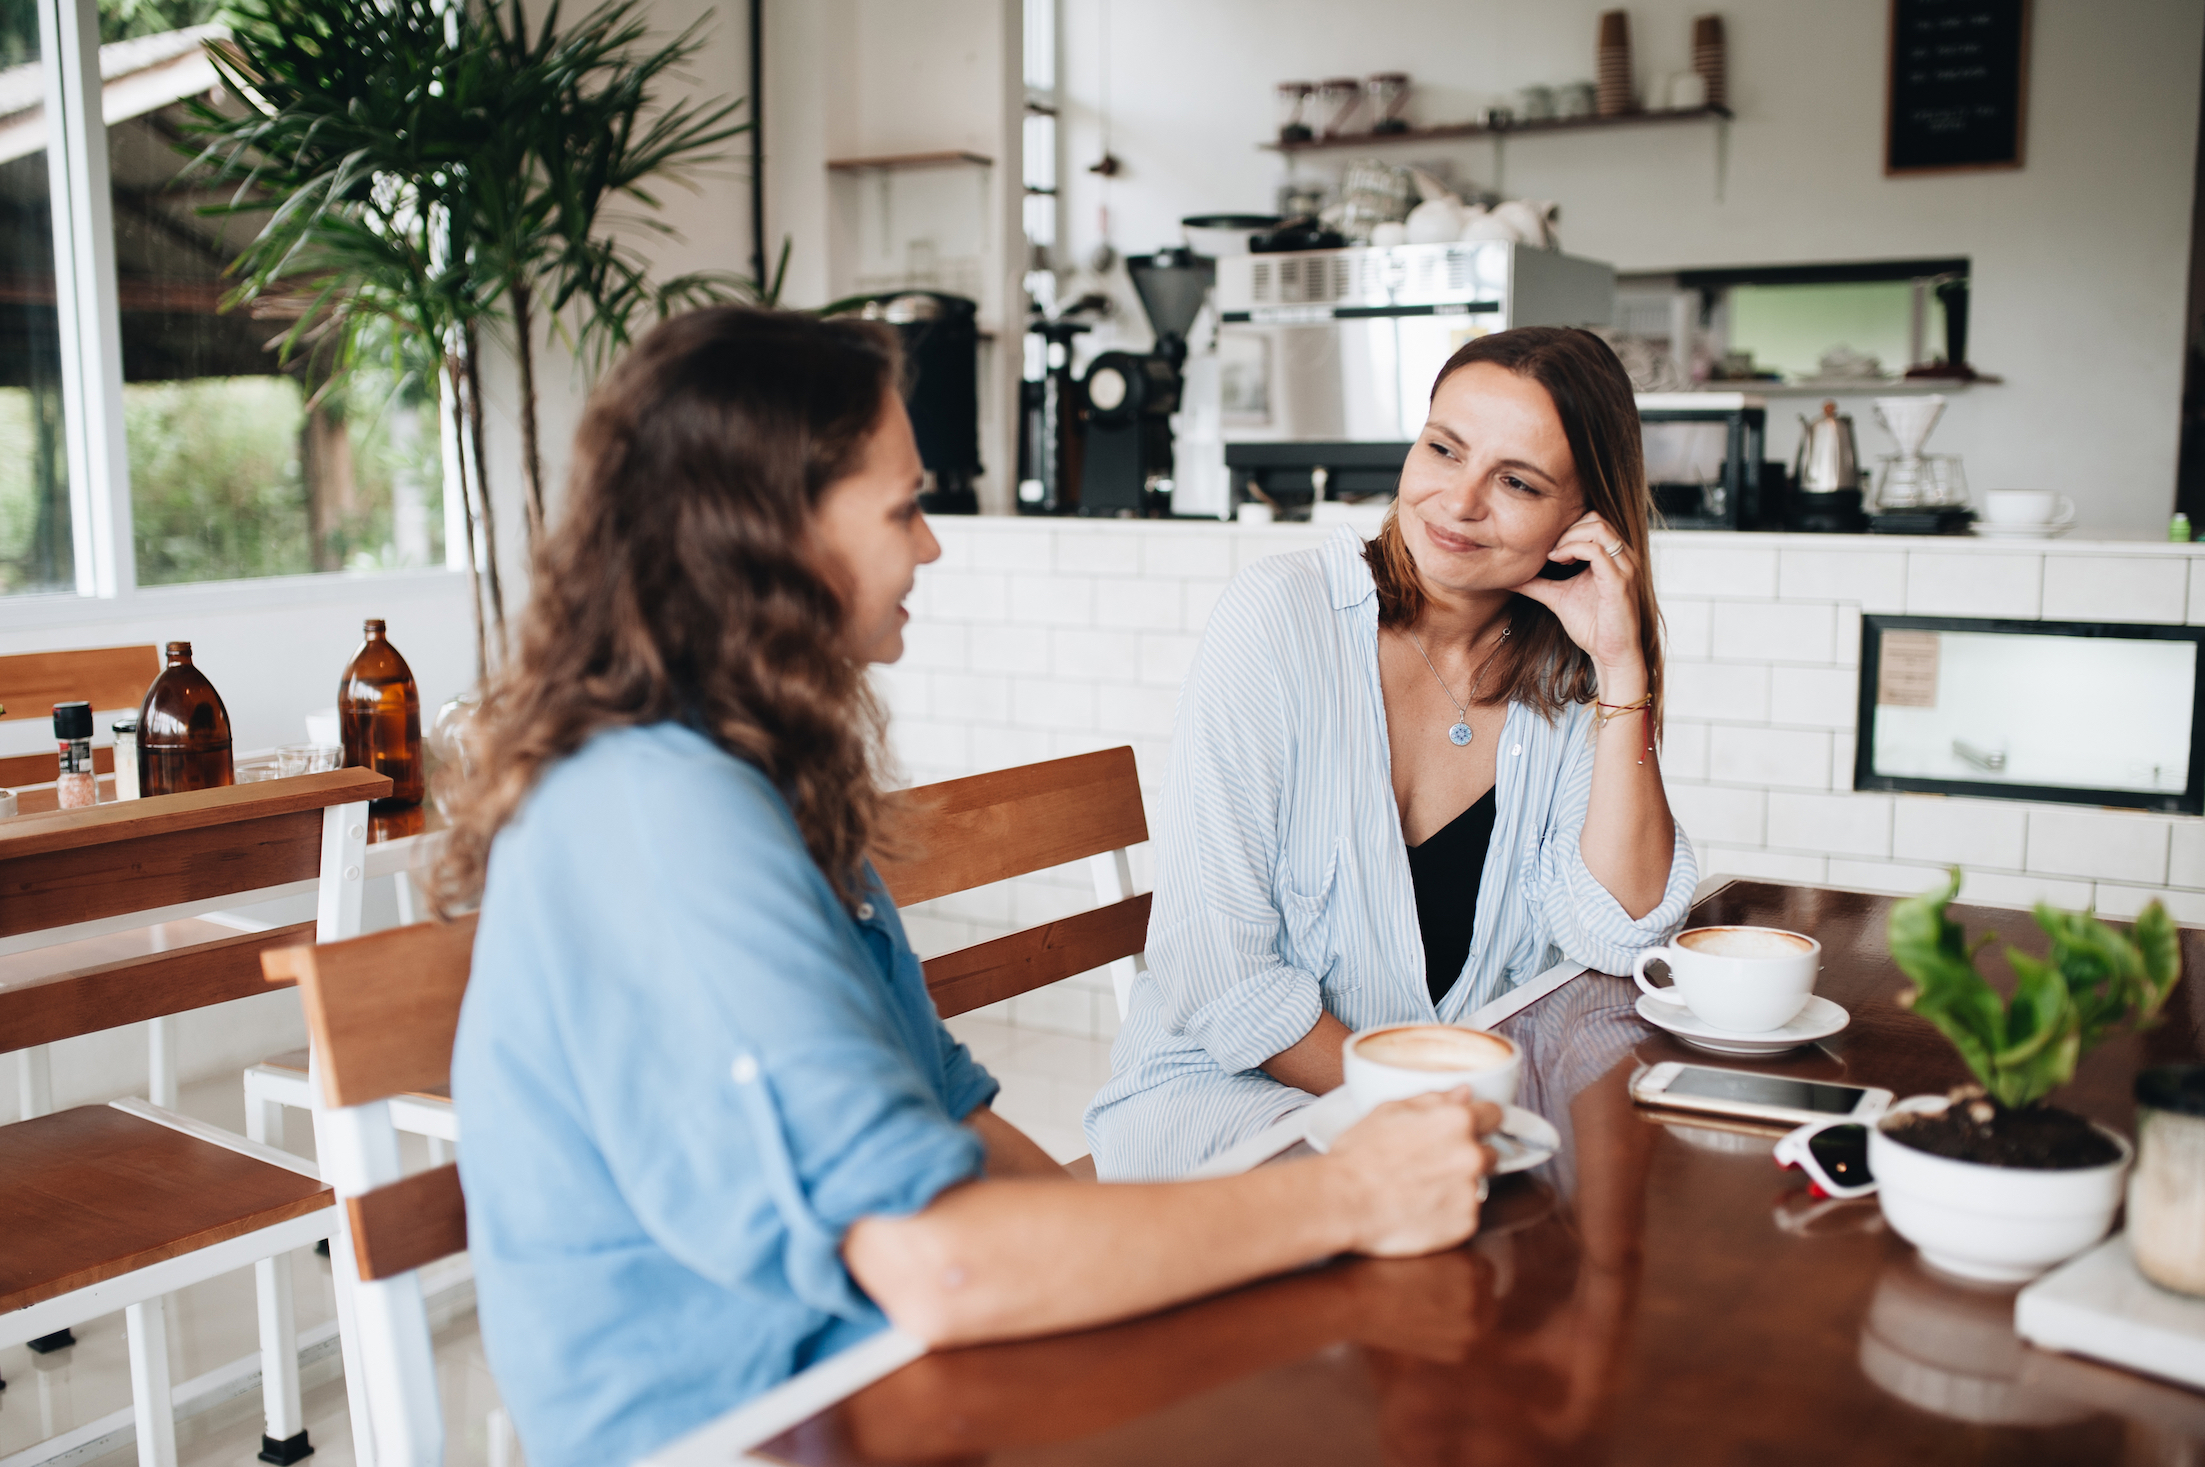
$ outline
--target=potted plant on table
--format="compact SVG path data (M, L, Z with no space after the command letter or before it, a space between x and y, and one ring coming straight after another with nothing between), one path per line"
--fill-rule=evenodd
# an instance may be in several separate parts
M2090 1246L2106 1233L2117 1207L2133 1148L2121 1135L2044 1101L2072 1078L2081 1055L2122 1025L2149 1026L2180 979L2180 958L2175 925L2155 900L2123 934L2090 915L2037 905L2034 919L2051 941L2044 960L2006 948L2016 981L2011 998L2003 998L1977 972L1974 955L1995 939L1987 936L1971 947L1962 928L1946 916L1962 880L1956 868L1946 886L1895 906L1888 927L1890 955L1915 984L1899 1001L1944 1033L1979 1083L1899 1102L1869 1134L1869 1162L1885 1218L1936 1267L1960 1276L1999 1281L2024 1281Z

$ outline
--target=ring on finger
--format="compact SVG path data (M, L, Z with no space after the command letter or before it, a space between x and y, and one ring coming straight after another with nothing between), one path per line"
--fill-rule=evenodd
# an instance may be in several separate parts
M1604 552L1612 559L1618 557L1624 548L1621 541L1617 540L1603 547Z

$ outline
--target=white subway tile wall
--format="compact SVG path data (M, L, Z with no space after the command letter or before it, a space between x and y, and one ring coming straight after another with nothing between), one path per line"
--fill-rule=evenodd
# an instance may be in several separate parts
M2041 597L2044 556L1921 551L1908 555L1907 612L1920 615L2032 618L2038 616Z
M2047 620L2125 621L2181 624L2187 601L2188 568L2179 561L2163 557L2051 556L2044 563L2042 615Z
M1698 845L1704 872L1912 893L1937 884L1949 863L1965 868L1965 900L2020 908L2040 899L2127 916L2156 894L2180 920L2205 923L2205 820L2071 807L1852 790L1862 612L2205 623L2205 548L2064 543L2021 551L1989 543L1661 532L1652 557L1669 639L1664 766L1672 806ZM1264 556L1314 547L1329 531L1306 527L943 518L933 522L945 556L920 574L904 662L878 675L907 779L925 782L1123 744L1133 747L1154 823L1178 692L1211 611L1233 572ZM922 953L941 953L1094 904L1084 862L925 905L906 915ZM975 1014L984 1022L1108 1039L1118 1026L1107 972L1096 971ZM1151 863L1147 846L1135 849L1136 882L1145 888Z

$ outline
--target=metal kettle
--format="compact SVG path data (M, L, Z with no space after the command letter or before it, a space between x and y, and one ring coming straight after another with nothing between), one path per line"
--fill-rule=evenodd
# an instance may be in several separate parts
M1859 490L1860 486L1859 460L1852 417L1839 414L1835 400L1825 401L1821 418L1812 420L1801 414L1802 435L1794 466L1794 479L1801 493L1825 493Z

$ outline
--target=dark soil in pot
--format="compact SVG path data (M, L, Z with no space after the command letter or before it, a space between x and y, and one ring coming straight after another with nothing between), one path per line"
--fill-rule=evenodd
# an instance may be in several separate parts
M1886 1136L1911 1148L1945 1158L1981 1164L2033 1170L2083 1169L2109 1164L2120 1159L2120 1149L2084 1117L2056 1107L2035 1105L2019 1109L2008 1109L1971 1086L1954 1091L1943 1113L1900 1112L1882 1122Z

